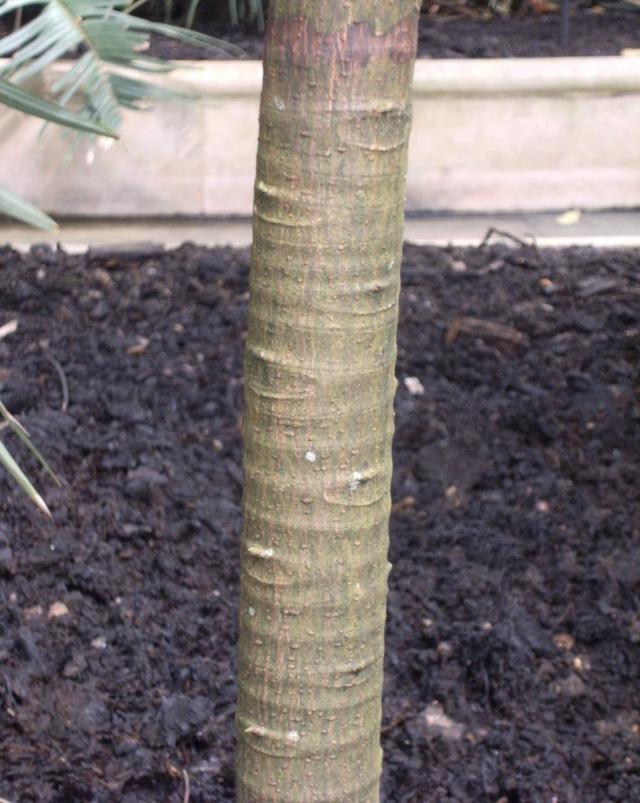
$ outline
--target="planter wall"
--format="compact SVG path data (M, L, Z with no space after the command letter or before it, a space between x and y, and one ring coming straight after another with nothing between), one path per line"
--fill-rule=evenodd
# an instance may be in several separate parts
M640 198L640 58L617 58L420 61L416 65L413 133L410 150L406 205L409 211L501 211L553 209L577 206L584 208L639 207ZM68 143L53 126L36 144L40 123L4 108L0 110L1 165L0 181L55 215L103 217L251 215L261 64L252 61L183 63L170 80L175 84L202 92L208 99L203 104L170 103L159 107L152 113L126 113L121 142L83 142L70 153Z

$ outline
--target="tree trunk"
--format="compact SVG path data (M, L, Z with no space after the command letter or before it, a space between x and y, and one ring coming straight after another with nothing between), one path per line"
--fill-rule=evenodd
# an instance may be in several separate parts
M395 359L407 143L410 125L410 94L420 0L274 0L270 5L260 122L248 334L245 361L245 477L239 659L237 798L240 803L330 803L372 803L379 800L381 697L386 596Z

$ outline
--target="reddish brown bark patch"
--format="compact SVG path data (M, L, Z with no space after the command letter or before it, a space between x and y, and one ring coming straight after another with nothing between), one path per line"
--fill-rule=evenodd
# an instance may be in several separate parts
M267 31L266 44L267 49L276 49L278 61L298 67L314 63L336 63L344 70L366 67L372 59L385 59L397 64L409 63L415 56L417 37L418 14L411 14L403 19L387 34L377 35L368 23L355 23L335 32L327 34L316 31L308 19L294 18L271 23Z

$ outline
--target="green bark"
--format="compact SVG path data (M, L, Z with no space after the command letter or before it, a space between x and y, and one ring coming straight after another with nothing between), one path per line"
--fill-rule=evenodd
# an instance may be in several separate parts
M271 5L265 61L255 199L249 321L245 361L245 477L239 656L237 798L240 803L372 803L379 800L381 696L387 578L394 379L407 142L410 125L410 96L419 3L414 0L353 0L275 0Z

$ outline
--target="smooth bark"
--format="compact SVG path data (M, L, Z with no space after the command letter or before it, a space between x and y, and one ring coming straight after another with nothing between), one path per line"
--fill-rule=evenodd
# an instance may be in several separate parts
M410 125L410 94L419 4L416 0L352 0L277 0L271 3L266 47L255 199L248 338L245 361L245 477L239 660L237 798L240 803L370 803L379 800L381 692L388 565L387 561L397 322L407 143Z

